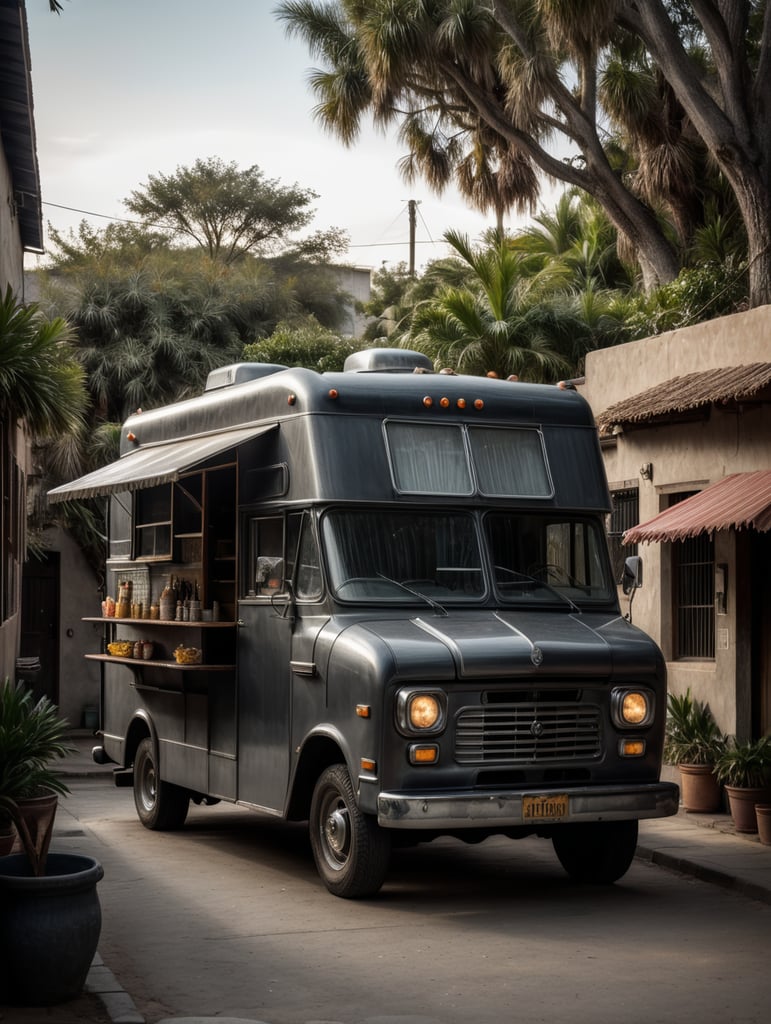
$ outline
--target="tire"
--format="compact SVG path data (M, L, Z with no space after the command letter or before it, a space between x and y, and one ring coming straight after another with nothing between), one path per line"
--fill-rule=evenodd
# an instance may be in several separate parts
M574 880L585 883L612 884L623 876L631 865L637 845L638 821L627 821L568 824L555 830L552 841L557 856L564 869Z
M390 852L390 837L377 824L371 816L363 814L358 807L348 770L343 764L336 764L327 768L317 780L312 799L309 824L311 845L317 869L326 887L333 895L351 899L368 897L376 894L382 885L387 871Z
M181 828L186 818L189 805L189 791L173 784L161 781L153 743L149 737L140 742L135 756L133 789L135 806L139 819L146 828L159 831L174 830Z

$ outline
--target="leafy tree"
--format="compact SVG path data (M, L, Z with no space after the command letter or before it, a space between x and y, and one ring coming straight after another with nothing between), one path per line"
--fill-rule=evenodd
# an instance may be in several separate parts
M496 154L514 154L538 172L592 195L638 259L648 290L677 276L682 256L659 214L667 209L682 239L692 228L689 182L701 180L697 170L707 152L729 185L747 234L751 304L771 302L771 141L765 106L771 80L771 16L765 0L645 0L463 0L335 0L283 0L277 11L290 32L299 34L325 65L311 76L320 122L352 145L366 114L382 125L397 123L424 178L439 188L449 174L432 176L419 148L429 143L409 133L416 119L448 167L455 168L477 141Z
M747 272L746 261L739 261L732 254L718 259L706 259L695 267L683 269L675 280L657 289L649 296L637 296L626 304L626 326L629 338L642 338L691 325L709 319L734 313L746 308L746 286Z
M394 268L385 267L373 274L370 300L364 307L364 312L373 318L365 330L365 339L369 341L388 339L389 344L397 344L404 335L409 333L413 310L420 303L435 296L442 288L453 285L461 286L471 278L471 269L455 256L429 262L422 275L416 277L410 274L406 263L402 261Z
M247 253L269 255L287 247L288 237L307 226L314 216L309 204L318 196L313 191L296 186L287 187L274 180L268 180L257 165L241 171L235 162L225 163L217 157L196 160L192 167L179 166L173 175L149 175L147 183L133 192L124 202L128 209L152 225L159 225L167 229L174 238L191 240L213 260L230 263ZM300 246L300 254L326 255L345 246L345 236L333 228L329 233L318 233Z
M262 341L244 346L242 357L244 361L270 363L292 367L304 367L321 372L341 370L347 356L360 347L349 339L343 339L325 328L314 317L307 317L302 320L281 322L270 336Z

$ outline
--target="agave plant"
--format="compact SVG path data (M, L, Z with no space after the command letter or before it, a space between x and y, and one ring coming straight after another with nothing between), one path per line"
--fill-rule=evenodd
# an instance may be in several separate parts
M716 761L716 775L721 782L733 787L762 789L771 786L771 734L756 740L737 741L734 737Z
M668 694L667 717L664 756L666 763L674 765L714 765L726 748L727 738L720 730L707 703L695 700L688 689L684 695Z
M23 811L24 801L47 794L65 795L70 791L60 776L50 767L55 758L64 758L74 750L66 741L68 722L58 716L56 707L46 696L35 702L32 693L23 685L6 678L0 688L0 819L11 820L15 826L34 875L44 874L47 843L41 845L27 824Z

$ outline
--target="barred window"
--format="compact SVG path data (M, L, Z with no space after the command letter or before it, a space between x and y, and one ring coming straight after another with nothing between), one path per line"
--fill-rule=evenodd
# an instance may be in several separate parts
M714 579L714 541L708 534L701 534L696 537L673 543L673 566L675 629L675 657L679 659L696 658L715 658Z
M613 577L615 582L619 583L622 577L625 559L629 556L639 553L637 544L622 545L622 537L624 532L639 523L639 493L637 488L612 491L612 510L609 517L608 530L608 537Z

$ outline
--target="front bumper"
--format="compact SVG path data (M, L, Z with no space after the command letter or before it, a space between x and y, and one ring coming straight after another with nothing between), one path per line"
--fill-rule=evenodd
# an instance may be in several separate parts
M536 790L540 798L568 796L568 813L559 817L527 818L523 817L523 797L534 795L529 792L508 792L485 793L462 791L423 794L391 792L379 793L377 800L377 816L379 826L394 829L445 829L526 827L534 830L543 825L666 817L678 813L679 790L676 784L659 782L639 785L617 785L569 788L550 787Z

